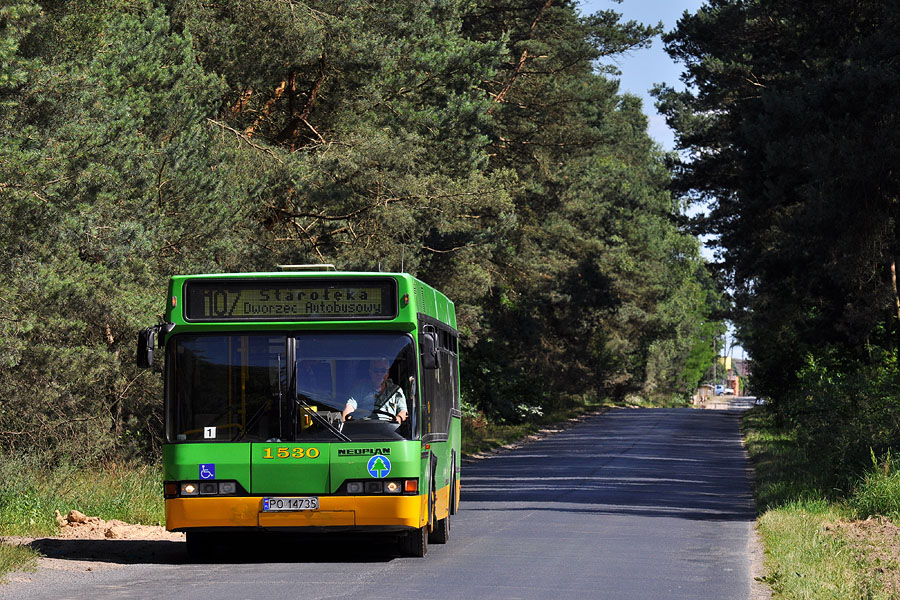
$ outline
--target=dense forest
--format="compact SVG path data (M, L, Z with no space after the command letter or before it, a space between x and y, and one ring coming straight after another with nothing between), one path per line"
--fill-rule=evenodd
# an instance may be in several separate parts
M570 404L640 394L687 396L711 362L721 300L692 234L684 229L683 203L670 193L671 161L649 137L639 98L619 93L612 57L647 44L661 27L624 21L613 9L583 16L576 2L549 0L461 0L372 2L360 0L46 0L5 2L0 11L0 433L4 451L41 449L65 460L156 454L160 425L160 376L133 367L135 332L161 318L167 278L174 273L267 271L282 263L334 263L342 270L409 271L446 292L456 302L463 345L463 400L466 413L504 421L522 420Z
M847 484L875 459L890 469L890 452L900 445L900 376L896 363L900 345L900 298L897 286L897 258L900 253L900 169L900 77L900 4L875 0L838 0L813 6L786 0L712 0L694 15L686 15L665 38L669 54L684 65L687 92L661 86L655 91L669 122L677 131L682 160L676 166L676 191L708 205L709 213L695 222L697 230L720 237L719 269L731 291L740 338L754 359L753 389L769 397L781 425L796 429L801 445L838 484Z

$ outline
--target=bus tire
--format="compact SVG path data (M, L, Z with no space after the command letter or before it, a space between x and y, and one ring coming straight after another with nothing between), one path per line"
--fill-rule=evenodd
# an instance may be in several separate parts
M427 530L427 526L415 529L401 536L399 540L401 553L405 556L419 557L420 558L426 555L428 548L428 540L429 536Z
M429 536L429 542L436 544L445 544L448 542L450 534L450 515L449 514L444 518L436 521L433 529Z
M433 482L430 497L430 511L429 520L431 524L431 530L428 537L429 543L444 544L449 540L450 522L449 510L446 517L442 519L436 519L436 495Z
M457 514L459 501L458 497L457 474L455 456L455 451L453 454L453 459L450 482L451 487L450 494L450 509L449 514L453 515Z

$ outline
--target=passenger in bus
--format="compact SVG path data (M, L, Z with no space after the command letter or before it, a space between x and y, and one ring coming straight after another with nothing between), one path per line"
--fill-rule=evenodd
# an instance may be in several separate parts
M381 420L402 423L408 418L408 410L405 395L402 389L389 378L390 362L382 359L371 360L368 367L368 380L360 381L354 389L347 401L342 413L342 418L346 421L348 416L359 408L367 409L371 411L374 418Z

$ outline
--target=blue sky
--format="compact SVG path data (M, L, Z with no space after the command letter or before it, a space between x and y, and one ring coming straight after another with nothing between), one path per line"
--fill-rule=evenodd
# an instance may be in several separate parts
M649 91L655 83L664 83L679 88L683 87L679 78L681 71L680 66L675 64L664 51L662 41L656 36L651 48L634 51L609 62L617 67L622 73L620 81L620 91L631 93L643 98L644 110L649 119L649 134L667 150L673 149L674 137L666 125L663 117L656 112ZM634 20L647 24L656 24L661 20L666 31L671 31L685 11L696 12L703 3L703 0L624 0L621 4L610 0L582 0L579 5L583 14L589 14L601 10L611 9L623 15L622 21Z

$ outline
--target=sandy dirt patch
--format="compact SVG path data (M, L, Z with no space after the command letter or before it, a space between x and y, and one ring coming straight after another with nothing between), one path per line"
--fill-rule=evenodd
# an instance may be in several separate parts
M57 510L56 520L60 527L58 537L66 539L118 539L141 540L184 540L184 533L167 532L163 526L136 525L117 520L104 520L98 517L87 516L76 510L72 510L64 518Z
M42 570L90 572L122 567L130 564L153 563L169 564L181 562L184 556L183 542L185 538L183 533L167 532L163 526L136 525L117 520L105 520L73 510L63 517L58 511L55 517L59 526L58 536L42 538L11 536L0 536L0 544L29 546L39 552L36 573L16 572L8 574L6 579L10 582L31 582Z
M850 542L858 559L869 565L869 575L882 581L885 590L890 592L892 598L900 598L900 527L885 517L870 517L869 519L858 521L841 521L826 525L826 531L839 535Z

